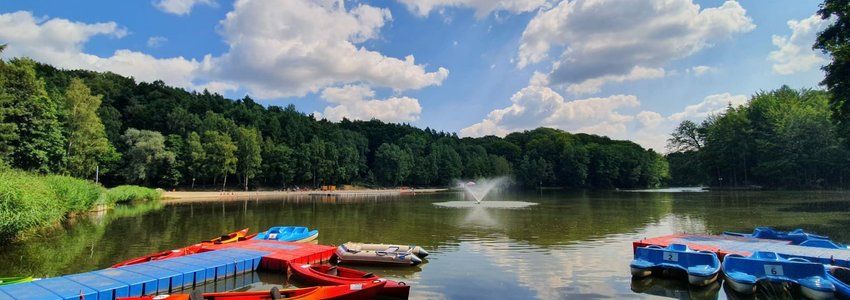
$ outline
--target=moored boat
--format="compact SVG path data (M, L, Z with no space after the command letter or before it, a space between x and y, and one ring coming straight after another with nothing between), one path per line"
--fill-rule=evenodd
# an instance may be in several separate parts
M811 247L838 249L848 249L848 246L834 242L827 236L820 235L804 231L803 229L797 229L789 231L783 231L777 230L771 227L756 227L752 233L723 232L724 235L744 237L764 239L788 241L790 244Z
M20 283L29 282L33 280L33 277L27 276L13 276L11 277L0 277L0 285L4 285Z
M361 243L349 242L345 244L350 248L358 248L362 250L369 251L399 252L405 252L414 254L420 258L425 258L430 254L420 246L412 245L379 244Z
M361 249L359 245L354 243L350 244L346 243L338 246L335 252L337 258L337 262L341 264L360 264L383 265L410 266L414 266L419 264L423 261L419 257L409 252L392 252L368 250Z
M826 269L827 273L826 274L828 279L835 285L836 289L836 293L840 296L845 299L850 299L850 268L847 268L835 266L827 266Z
M383 280L387 281L378 294L380 296L407 299L409 295L410 286L402 282L382 279L372 273L368 273L353 269L329 265L320 265L303 264L299 265L290 265L291 272L306 283L321 285L342 285L366 282L374 280Z
M653 270L659 269L680 270L687 273L689 283L693 285L704 286L713 282L717 279L720 268L720 261L715 253L703 251L697 251L690 249L685 245L679 244L671 244L666 249L658 246L640 247L635 249L634 258L630 265L632 275L635 277L645 277L651 275Z
M121 298L118 299L129 300L241 300L289 299L316 300L362 300L373 299L381 287L387 282L379 281L333 286L323 286L283 290L278 290L276 287L269 291L232 292L212 293L202 293L163 295Z
M198 253L203 250L204 245L213 244L223 244L241 241L251 238L257 234L248 235L249 227L241 230L237 231L195 244L181 248L172 250L167 250L139 257L126 260L113 265L112 267L117 267L165 259L183 256Z
M272 240L288 242L310 242L316 240L319 234L318 230L310 230L306 227L288 226L277 226L256 235L253 239L266 240Z
M773 252L761 252L757 251L749 257L734 254L726 255L722 267L726 280L730 287L737 292L745 294L752 294L755 290L756 284L760 281L765 280L773 282L786 282L799 285L804 296L813 299L828 299L834 297L835 285L828 279L828 275L823 265L818 263L814 263L802 258L784 258Z

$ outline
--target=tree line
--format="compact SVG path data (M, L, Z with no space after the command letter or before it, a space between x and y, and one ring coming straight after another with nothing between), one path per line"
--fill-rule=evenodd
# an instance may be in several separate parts
M148 83L114 74L79 70L62 70L24 58L0 62L0 157L6 166L34 172L64 174L93 180L97 174L101 181L109 185L129 183L168 188L225 187L237 180L239 188L284 188L350 184L369 186L446 186L454 184L454 180L509 175L525 187L610 188L641 188L659 186L668 179L667 164L662 155L631 142L544 128L510 134L506 137L458 138L456 134L375 120L330 122L297 111L294 106L262 106L249 97L233 100L208 91L192 92L168 86L160 81Z

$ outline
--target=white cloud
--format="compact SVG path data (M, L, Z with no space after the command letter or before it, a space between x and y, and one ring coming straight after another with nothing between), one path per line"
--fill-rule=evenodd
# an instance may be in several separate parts
M697 66L691 67L687 72L692 73L696 76L700 76L709 72L711 72L715 71L715 68L709 66L699 65Z
M367 86L361 85L346 85L342 87L330 87L323 90L321 97L335 106L327 106L322 114L314 113L318 117L322 117L332 121L338 121L344 118L350 119L363 120L378 119L387 122L392 122L397 123L414 121L418 119L421 113L421 107L417 99L406 97L391 97L387 99L374 99L375 93L372 89Z
M581 90L582 83L593 87L596 83L609 81L613 78L627 80L654 78L658 76L631 76L635 69L656 70L672 60L685 57L740 33L752 31L755 26L742 7L736 1L728 1L718 7L702 9L690 0L661 0L631 1L601 0L561 1L556 7L540 13L531 20L524 31L520 43L517 64L520 68L547 60L551 52L556 51L560 53L554 61L549 76L551 84L579 85L575 90Z
M192 81L201 63L180 57L161 59L139 52L128 50L117 50L109 57L101 57L83 52L83 46L92 36L101 35L120 38L126 35L126 30L117 26L114 22L87 24L58 18L37 20L30 12L19 11L12 13L0 14L0 43L8 43L8 47L2 56L15 57L26 56L61 68L74 69L86 69L98 71L108 71L146 81L162 80L169 84L189 88L193 86Z
M489 135L504 136L512 132L534 129L541 126L561 129L571 132L604 135L614 138L632 140L646 147L661 151L665 148L667 138L677 124L684 119L690 119L698 122L713 114L722 112L728 104L739 105L748 101L745 95L733 95L726 93L706 96L700 103L687 106L682 111L666 116L654 111L643 110L633 113L641 106L638 97L631 95L615 95L607 97L599 97L568 101L556 92L548 87L531 84L512 96L510 106L492 111L481 121L460 130L459 134L464 137L469 136L475 137Z
M773 71L778 74L787 75L799 72L809 71L827 62L826 58L823 55L812 49L817 33L821 31L833 21L829 20L823 20L817 15L813 15L808 18L801 20L789 20L787 23L792 32L791 36L783 36L773 35L772 42L779 49L769 53L768 59L774 62L773 67Z
M189 14L194 6L200 4L214 6L217 4L212 0L160 0L154 3L155 7L165 12L178 15L184 15Z
M158 48L162 46L166 41L167 43L167 38L160 36L151 36L147 41L146 45L151 48Z
M706 96L702 102L695 104L686 106L684 110L680 112L671 115L670 119L674 121L681 121L687 119L704 119L710 115L719 113L725 110L730 105L734 107L745 104L749 98L744 95L732 95L729 93L723 93Z
M405 4L410 11L421 16L426 16L431 12L439 8L450 7L465 7L474 9L476 17L481 18L486 16L495 11L507 11L513 13L519 13L530 12L548 5L548 0L396 0L399 2Z
M331 85L360 82L400 90L416 89L439 84L448 76L449 71L443 67L428 73L423 65L417 65L412 54L400 60L366 49L358 44L378 37L379 31L392 18L389 10L361 4L348 11L337 2L331 1L318 2L303 0L240 0L235 3L235 11L229 12L221 24L221 32L230 48L225 55L210 59L209 70L213 79L239 85L261 98L273 98L287 96L301 96Z
M567 91L577 94L587 94L599 92L602 86L607 83L612 82L621 83L627 81L633 81L643 79L647 79L660 78L665 76L665 70L662 68L644 68L636 65L628 74L620 75L609 75L588 79L582 82L574 84L569 84L567 87Z

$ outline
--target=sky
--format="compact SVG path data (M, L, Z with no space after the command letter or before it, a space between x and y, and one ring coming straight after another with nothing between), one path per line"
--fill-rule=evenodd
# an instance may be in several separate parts
M0 44L8 44L2 58L26 56L61 68L109 71L149 82L157 80L189 90L217 92L234 99L249 96L264 105L295 105L298 110L334 121L349 119L376 119L457 133L461 136L503 135L542 126L631 140L664 153L668 135L682 120L700 121L730 105L742 105L755 93L788 85L794 88L818 88L827 58L810 48L817 33L830 23L815 16L820 1L806 0L745 1L691 0L361 0L252 0L32 1L15 0L0 2Z

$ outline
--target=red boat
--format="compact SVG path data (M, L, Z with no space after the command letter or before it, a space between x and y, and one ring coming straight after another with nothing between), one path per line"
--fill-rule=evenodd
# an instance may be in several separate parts
M366 300L375 298L379 290L384 286L386 282L378 280L374 281L354 284L331 286L310 287L297 289L281 290L274 288L270 291L246 292L201 293L165 295L136 297L118 298L126 300L254 300L277 299L323 300Z
M203 251L204 245L230 243L247 240L256 235L257 234L248 235L249 228L245 228L219 237L197 243L183 248L159 252L136 258L125 260L114 265L111 267L117 267L165 259L183 256L198 253Z
M302 265L290 265L293 274L294 274L307 283L319 285L343 285L367 282L377 280L383 280L387 282L379 292L378 295L388 297L408 299L410 287L403 282L382 279L371 273L368 273L353 269L328 265L316 265L304 264Z

